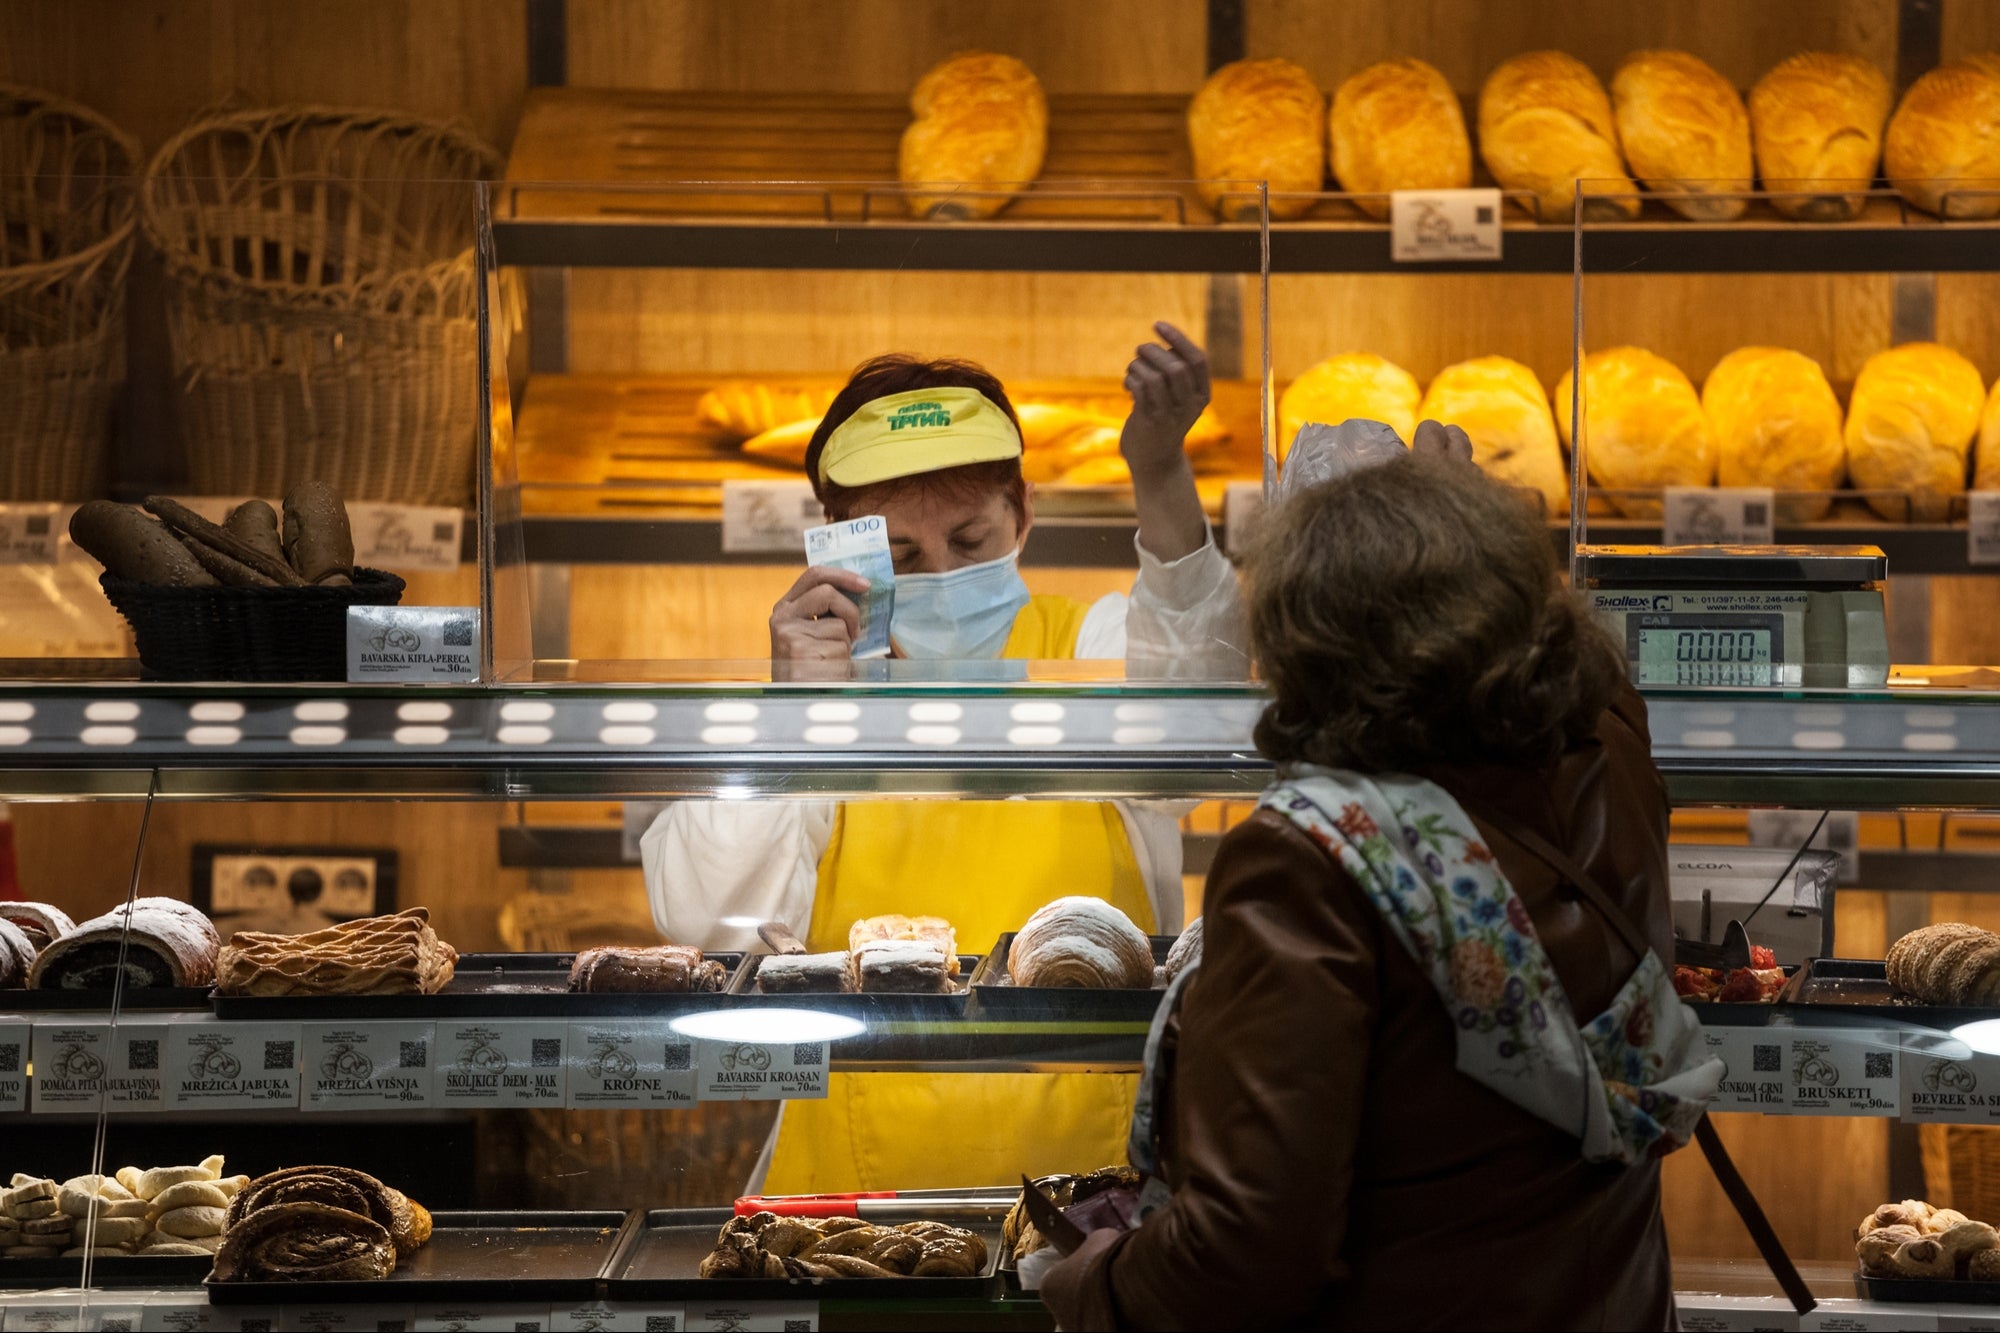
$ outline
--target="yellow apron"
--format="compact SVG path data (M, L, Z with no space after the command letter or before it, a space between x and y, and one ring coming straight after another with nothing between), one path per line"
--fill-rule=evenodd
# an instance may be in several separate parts
M788 1102L765 1185L767 1194L1014 1184L1021 1177L1122 1163L1137 1076L1090 1074L865 1074L835 1074L826 1100ZM888 913L933 913L953 920L962 949L982 952L1050 899L1077 892L1104 897L1150 933L1156 923L1144 881L1117 810L1109 804L1036 801L982 802L887 801L843 804L820 868L807 944L815 951L845 949L848 928L857 918ZM1014 622L1004 657L1042 660L1073 657L1086 605L1063 597L1035 597Z

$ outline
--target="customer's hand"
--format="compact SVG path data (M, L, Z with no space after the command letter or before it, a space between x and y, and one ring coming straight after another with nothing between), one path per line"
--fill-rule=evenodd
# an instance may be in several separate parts
M769 621L773 664L805 662L847 662L860 631L860 611L846 593L865 593L869 586L866 576L854 571L820 566L807 569L773 608Z
M1471 462L1473 457L1472 445L1467 434L1461 427L1427 419L1417 424L1411 444L1411 452L1419 454L1429 454L1450 458L1464 462Z
M1211 399L1208 363L1204 351L1176 327L1160 321L1153 328L1166 345L1150 343L1138 347L1123 382L1134 401L1124 426L1119 446L1137 482L1142 474L1157 475L1163 470L1187 467L1184 443L1187 434Z
M1044 1274L1039 1292L1040 1298L1060 1329L1081 1329L1087 1321L1083 1285L1093 1262L1127 1232L1106 1228L1090 1232L1077 1250L1059 1261Z

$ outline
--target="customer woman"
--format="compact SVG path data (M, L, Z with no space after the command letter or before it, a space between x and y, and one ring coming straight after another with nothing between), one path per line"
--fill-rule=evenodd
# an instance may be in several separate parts
M1281 779L1221 847L1206 889L1204 962L1183 996L1171 1066L1158 1081L1154 1134L1135 1124L1135 1158L1157 1170L1172 1195L1136 1230L1098 1232L1046 1276L1041 1292L1063 1328L1374 1327L1668 1328L1674 1320L1656 1158L1687 1139L1719 1077L1668 983L1667 796L1650 756L1645 713L1613 645L1559 582L1542 526L1515 497L1458 461L1413 454L1325 483L1275 512L1251 567L1251 643L1274 695L1256 734Z

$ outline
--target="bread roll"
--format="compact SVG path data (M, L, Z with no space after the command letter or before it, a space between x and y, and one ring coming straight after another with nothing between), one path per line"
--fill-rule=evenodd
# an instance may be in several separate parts
M1863 192L1873 180L1882 150L1882 130L1892 100L1889 82L1873 63L1857 56L1806 51L1790 57L1768 71L1751 90L1748 107L1758 173L1774 207L1785 216L1825 222L1853 217L1859 212L1864 194L1829 192L1840 189Z
M1342 190L1361 195L1383 196L1397 189L1463 189L1471 182L1471 149L1457 95L1440 70L1418 59L1398 59L1371 65L1343 81L1334 96L1329 124L1332 171ZM1355 200L1358 207L1375 218L1387 218L1390 202L1385 196Z
M2000 490L2000 380L1996 380L1992 393L1987 399L1977 439L1973 490Z
M1889 180L1912 204L1932 213L1955 218L1984 218L2000 215L2000 128L2000 55L1985 53L1944 64L1921 77L1907 90L1889 123L1884 140L1884 169ZM1945 198L1953 189L1984 194Z
M1699 221L1725 221L1742 215L1753 183L1753 158L1747 109L1734 86L1698 57L1683 51L1655 50L1631 53L1613 75L1612 94L1619 138L1634 174L1683 216Z
M1587 65L1560 51L1542 51L1519 54L1492 71L1481 88L1478 112L1480 153L1494 179L1505 189L1534 192L1543 222L1566 223L1572 221L1578 180L1587 181L1585 217L1636 217L1639 205L1636 187L1625 172L1612 108L1604 89Z
M1215 71L1189 104L1188 123L1197 186L1205 202L1227 218L1256 217L1256 200L1243 194L1257 181L1268 181L1271 193L1311 193L1322 189L1325 160L1326 99L1307 71L1287 59L1238 60ZM1312 207L1310 199L1271 199L1272 218L1296 218Z
M1728 354L1711 370L1703 386L1701 402L1715 431L1718 451L1718 483L1723 486L1768 486L1781 491L1832 491L1841 485L1846 470L1840 405L1818 362L1797 352L1769 347L1745 347ZM1832 498L1810 498L1779 499L1776 515L1781 522L1796 523L1824 518Z
M994 188L1030 183L1040 174L1046 150L1048 107L1038 79L1024 63L1010 56L976 51L956 54L926 72L913 90L909 104L916 118L903 134L899 155L899 179L906 185L949 182L982 193L974 195L950 191L909 194L907 208L917 217L985 218L995 215L1011 201L1012 193Z
M1664 358L1636 347L1617 347L1584 357L1585 460L1591 481L1610 490L1647 490L1672 486L1707 486L1714 481L1717 451L1714 430L1686 374ZM1556 418L1565 444L1570 446L1570 407L1573 373L1566 371L1555 389ZM1635 518L1660 518L1663 504L1655 498L1612 497L1619 512Z
M1425 393L1417 417L1463 428L1472 443L1474 461L1496 480L1541 493L1551 515L1568 511L1569 481L1549 399L1539 379L1529 367L1505 357L1487 355L1441 369Z
M1017 933L1008 950L1007 967L1013 985L1025 987L1146 988L1152 985L1154 964L1150 941L1123 912L1102 899L1071 895L1054 901L1037 910Z
M69 530L72 540L114 576L159 586L182 587L216 586L220 581L198 562L185 545L169 529L130 506L95 499L80 506L70 519Z
M1407 443L1413 435L1422 392L1411 373L1373 353L1352 353L1333 356L1309 368L1286 388L1279 401L1278 454L1285 456L1300 427L1311 421L1332 426L1354 417L1384 422Z
M1967 459L1985 401L1985 386L1977 368L1961 354L1935 343L1922 342L1899 345L1868 359L1853 386L1845 428L1846 457L1851 483L1857 490L1907 493L1907 506L1896 495L1870 498L1870 505L1885 518L1939 523L1948 517L1951 497L1965 490Z

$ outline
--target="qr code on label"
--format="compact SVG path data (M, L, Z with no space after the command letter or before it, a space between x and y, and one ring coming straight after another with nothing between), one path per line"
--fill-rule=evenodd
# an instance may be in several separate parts
M684 1072L692 1069L692 1047L686 1044L669 1044L664 1047L663 1069L667 1072Z
M678 1317L674 1315L647 1315L644 1326L647 1333L678 1333L679 1323Z
M1864 1077L1870 1080L1887 1079L1895 1076L1894 1053L1886 1052L1866 1052L1864 1062Z
M155 1039L136 1039L128 1041L127 1056L127 1067L133 1071L155 1071L159 1069L159 1041Z
M793 1063L795 1067L819 1067L823 1062L824 1046L818 1043L800 1043L793 1046Z
M428 1045L424 1040L399 1042L399 1066L404 1069L422 1069L428 1067Z
M1757 1044L1753 1050L1753 1072L1762 1073L1778 1073L1782 1070L1781 1046L1773 1044Z
M267 1071L278 1071L292 1069L295 1063L295 1044L290 1041L266 1041L264 1047L263 1068Z
M21 1046L17 1043L0 1045L0 1073L19 1073L21 1069Z
M1769 522L1768 507L1762 500L1743 504L1743 522L1746 527L1761 527Z
M460 617L444 622L442 634L442 645L448 647L471 647L473 640L473 623L470 618Z
M51 520L50 515L29 515L25 522L25 532L30 536L41 537L49 534L51 527Z
M454 525L448 521L441 521L433 524L433 535L432 540L439 542L447 542L454 536Z
M535 1068L555 1068L561 1066L561 1038L538 1038L531 1041L531 1065Z

